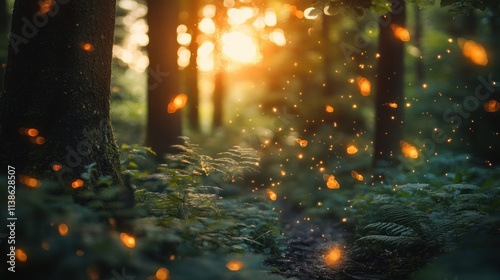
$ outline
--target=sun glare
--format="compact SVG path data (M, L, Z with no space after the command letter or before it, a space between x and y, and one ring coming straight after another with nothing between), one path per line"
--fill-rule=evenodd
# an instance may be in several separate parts
M222 51L225 57L230 59L236 62L245 63L257 63L260 58L258 49L254 40L249 36L241 32L237 31L233 31L223 35L221 39L222 39Z

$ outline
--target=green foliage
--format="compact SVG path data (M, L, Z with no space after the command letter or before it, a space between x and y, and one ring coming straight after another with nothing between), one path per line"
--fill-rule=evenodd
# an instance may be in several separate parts
M97 192L88 194L87 206L77 204L59 185L44 181L39 188L17 187L16 196L16 249L22 249L27 256L27 262L17 261L16 274L21 279L89 279L99 274L99 279L114 279L132 277L139 279L147 279L161 267L169 269L174 279L190 279L196 273L185 267L212 266L208 278L200 277L196 279L219 279L223 278L242 279L249 275L258 275L263 279L278 279L268 274L262 264L265 257L283 252L283 237L276 223L277 215L263 195L248 194L221 199L220 193L238 178L242 178L245 172L256 169L258 158L250 149L236 147L214 157L203 155L201 150L185 138L185 144L177 147L182 151L177 155L171 156L168 163L159 167L154 164L154 153L148 148L137 146L123 146L122 162L127 186L135 191L135 208L124 214L119 212L123 207L117 199L123 187L108 186L104 177ZM239 272L232 272L225 267L226 263L237 258L245 264ZM0 217L5 221L7 217L7 206L2 199ZM132 245L127 246L121 237L126 233L134 239ZM203 181L211 176L218 186L206 186ZM90 165L84 175L89 177L94 166ZM1 242L0 247L3 252L7 252L6 242ZM120 218L127 218L125 227L120 227ZM6 178L0 178L0 183L7 182Z
M196 145L190 142L188 138L183 138L184 144L175 146L179 152L167 157L167 163L158 167L161 173L152 175L144 172L141 166L149 166L144 162L133 165L138 167L131 171L134 175L131 182L137 186L135 192L137 210L141 212L143 219L154 219L156 224L181 240L185 250L191 251L208 250L219 250L223 252L254 252L268 254L276 254L282 251L282 238L280 230L276 225L277 213L273 211L262 195L257 196L248 194L243 194L236 198L220 198L220 193L225 191L225 186L238 180L243 179L246 172L257 171L259 158L253 149L238 147L234 147L213 157L207 155ZM136 148L125 147L129 155L124 155L126 164L130 167L130 163L141 161L151 152L144 148ZM135 160L133 155L138 155L139 160ZM206 185L210 181L216 185Z
M411 265L406 270L406 274L424 264L426 259L431 259L444 252L451 252L456 249L458 244L464 243L468 234L484 232L490 229L492 225L483 222L499 202L497 194L499 188L481 188L477 186L468 184L450 184L439 187L426 184L407 184L396 187L382 186L366 194L358 196L353 202L351 212L358 228L358 237L354 245L352 258L357 259L364 259L391 252L390 256L386 256L386 265L395 265L399 262L404 262ZM403 269L391 276L396 277L398 273L405 273Z
M483 10L483 11L488 9L493 10L500 10L500 1L498 0L482 1L484 0L441 0L441 7L451 7L451 11L458 14L467 14L476 9Z

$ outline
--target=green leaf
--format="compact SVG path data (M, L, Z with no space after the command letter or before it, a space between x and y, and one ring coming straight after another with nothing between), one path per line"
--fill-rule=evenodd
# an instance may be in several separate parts
M453 0L442 0L441 3L441 7L449 6L454 4L456 2Z

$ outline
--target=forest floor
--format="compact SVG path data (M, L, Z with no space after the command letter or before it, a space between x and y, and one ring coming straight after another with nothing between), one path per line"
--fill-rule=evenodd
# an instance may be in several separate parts
M281 220L281 225L286 233L287 243L287 250L284 256L280 258L269 260L268 264L274 268L276 273L285 277L304 280L315 279L353 279L346 271L348 265L344 262L342 254L338 263L331 266L326 265L324 255L331 249L335 247L340 248L343 254L344 248L352 241L353 237L352 231L346 229L344 224L336 219L328 219L324 218L311 220L295 210L289 209L284 211Z

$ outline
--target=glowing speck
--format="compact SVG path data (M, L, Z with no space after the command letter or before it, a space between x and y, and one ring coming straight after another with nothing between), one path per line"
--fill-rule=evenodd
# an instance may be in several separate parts
M75 189L83 187L84 183L83 180L79 179L78 179L74 181L73 181L71 185L73 189L74 188Z
M136 244L136 241L134 237L125 233L120 233L120 239L123 244L127 247L130 248L134 248Z
M88 43L83 43L81 46L84 51L91 52L94 50L94 46L92 44Z
M27 257L28 257L26 253L21 249L20 250L19 248L15 250L15 255L17 260L21 262L25 262L27 261Z
M325 263L329 266L333 265L339 262L341 258L341 250L338 248L336 247L327 252L327 253L324 258Z
M404 141L400 141L400 143L402 150L403 155L407 158L411 158L415 159L418 158L419 155L417 150L416 147L415 147L408 143Z
M231 261L226 264L226 266L227 268L232 271L236 271L241 270L244 266L244 264L240 261Z
M348 154L354 154L358 152L358 148L353 145L349 145L351 146L348 146L346 150Z
M266 191L269 197L269 199L273 200L271 201L276 201L277 199L277 194L273 191L269 189L266 190Z
M163 267L162 267L158 269L155 275L156 276L156 280L168 280L169 278L170 273L168 269Z
M65 236L67 235L69 231L69 227L65 224L63 223L58 226L58 231L61 236Z

